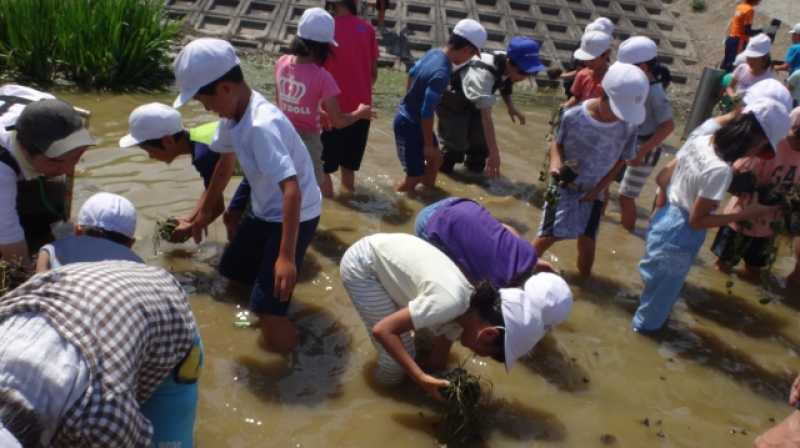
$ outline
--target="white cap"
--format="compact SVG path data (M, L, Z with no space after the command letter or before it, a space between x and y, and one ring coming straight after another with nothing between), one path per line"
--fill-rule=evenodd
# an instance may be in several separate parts
M750 104L744 108L743 113L753 113L767 137L774 152L776 152L779 144L784 138L788 136L790 129L790 121L789 112L783 105L778 102L768 98L761 98Z
M621 43L617 52L617 58L619 62L636 65L651 61L657 57L657 44L650 38L643 36L634 36Z
M762 33L751 38L742 54L747 58L758 58L768 55L772 46L772 42L768 35Z
M575 59L586 61L597 59L609 49L611 45L611 36L601 31L591 31L583 34L580 46L574 53Z
M134 238L137 220L136 210L133 204L127 199L121 196L114 194L105 192L101 192L92 196L84 203L79 212L78 219L78 225L82 226L93 227L122 234L130 238Z
M215 81L240 64L240 61L233 46L225 40L210 38L199 38L186 45L177 56L174 63L174 73L180 93L172 105L178 108L189 102L194 96L198 90Z
M790 31L789 34L800 34L800 23L798 23L794 25Z
M743 99L744 104L746 105L756 101L761 98L768 98L776 101L781 104L789 111L793 109L793 98L790 92L783 83L773 78L769 78L758 82L748 88Z
M612 21L605 17L601 17L586 25L584 32L585 33L592 31L599 31L604 33L612 37L615 27Z
M550 273L539 273L527 280L523 288L500 289L501 305L505 326L505 363L507 371L511 369L515 361L529 352L551 327L563 322L570 312L573 300L572 294L567 284L560 276Z
M297 36L304 39L322 43L328 43L338 47L338 45L334 39L335 31L335 23L333 18L328 12L321 8L317 7L305 10L301 17L298 26Z
M483 26L478 21L471 19L461 19L454 28L453 34L460 36L468 41L479 50L482 49L486 42L487 38L487 33Z
M644 121L646 114L645 103L650 89L649 80L646 75L638 66L617 62L610 66L602 81L602 88L609 98L612 111L620 119L630 124L639 125Z
M145 141L157 139L167 136L176 134L184 130L181 115L179 111L166 105L159 103L150 103L138 107L133 111L129 117L129 133L119 140L119 146L123 148L135 146Z
M4 427L0 421L0 447L7 448L22 448L22 446L13 434Z

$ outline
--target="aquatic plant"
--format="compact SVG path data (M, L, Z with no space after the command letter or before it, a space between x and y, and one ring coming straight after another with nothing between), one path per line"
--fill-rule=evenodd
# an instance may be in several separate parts
M442 396L446 399L444 417L438 428L438 439L447 446L465 446L480 440L482 407L485 397L481 385L481 378L468 372L464 369L459 367L446 372L442 377L449 381L449 385L442 390Z
M706 5L705 0L692 0L691 5L692 10L695 12L702 12L706 10Z
M168 20L164 2L159 0L4 0L0 4L0 58L3 62L1 67L15 76L42 84L48 84L61 77L83 88L125 90L161 88L171 81L169 54L170 46L179 33L180 23Z
M14 289L26 281L30 276L30 275L21 262L8 262L0 259L0 296L1 296Z
M161 240L174 243L183 243L189 239L188 235L179 240L174 238L174 232L179 225L179 221L174 217L169 217L164 220L156 220L155 230L153 238L153 249L155 254L157 254L160 248Z

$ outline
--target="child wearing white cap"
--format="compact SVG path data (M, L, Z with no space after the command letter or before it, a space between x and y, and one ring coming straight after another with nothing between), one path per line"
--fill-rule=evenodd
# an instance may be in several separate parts
M739 212L751 204L769 202L769 191L775 189L786 191L794 185L800 183L800 107L790 113L790 134L779 144L774 158L767 160L756 157L748 157L737 160L733 166L735 171L751 173L755 176L756 183L751 188L731 197L723 213L732 214ZM747 274L756 279L760 278L761 271L771 265L772 249L775 243L772 224L782 218L781 214L759 216L750 220L748 225L744 226L734 222L720 228L712 246L712 252L718 256L716 267L725 272L731 271L743 258ZM796 273L790 279L800 279Z
M638 267L645 286L632 323L634 330L640 332L657 331L663 327L678 297L691 267L705 239L706 229L723 226L733 222L748 220L774 212L776 208L754 203L735 213L716 213L715 210L725 195L733 178L732 165L736 160L746 156L771 156L789 131L789 115L784 106L770 99L761 99L747 106L743 113L711 135L697 135L689 139L675 158L659 174L657 179L660 189L656 204L657 210L652 218L646 241L646 252Z
M661 155L661 145L675 129L671 106L663 85L656 79L657 55L657 45L653 40L644 36L635 36L628 39L621 44L618 51L618 62L636 65L646 74L650 83L650 87L645 104L646 110L645 120L639 125L637 132L637 150L636 157L628 162L620 185L619 198L622 226L632 233L635 229L637 217L636 200L658 162Z
M588 31L582 36L580 46L573 54L575 59L582 62L584 67L577 73L571 87L572 97L562 104L563 109L568 109L589 99L602 96L602 81L608 68L611 49L612 36L602 31Z
M447 381L436 378L422 369L416 360L412 332L424 329L430 330L435 337L430 359L422 363L431 371L440 371L446 367L447 357L453 343L457 340L480 356L487 356L504 363L508 371L517 359L529 352L548 330L566 319L572 306L572 295L565 281L555 274L543 273L532 276L522 288L496 290L486 282L475 289L446 255L425 241L407 234L375 234L363 238L351 246L343 256L340 267L342 281L372 340L379 353L376 380L382 384L397 384L407 375L429 394L441 400L439 389L448 385Z
M762 33L752 38L749 42L743 54L746 59L746 63L738 66L733 72L733 78L727 89L727 94L733 98L736 94L743 94L752 86L760 81L775 77L772 67L772 63L770 53L772 43L768 35Z
M314 168L309 153L295 128L279 108L269 102L258 92L251 89L244 79L235 50L229 42L218 39L202 38L193 41L184 47L175 60L175 74L180 93L173 106L179 107L193 99L200 101L206 109L219 115L222 119L210 147L214 151L224 153L234 152L251 188L249 211L238 226L233 241L227 246L220 262L219 270L227 278L253 286L250 297L250 309L260 317L263 340L267 348L281 352L291 351L297 344L297 330L287 316L291 297L305 253L315 233L321 211L321 194L314 176Z
M36 271L41 272L57 268L65 264L81 262L91 262L111 259L144 262L131 249L135 241L135 232L137 219L135 206L124 197L110 193L97 193L88 199L80 209L74 236L58 240L42 247L37 258Z
M429 50L410 70L407 85L407 91L397 110L393 124L398 157L406 174L405 178L396 186L397 191L410 193L421 183L429 187L434 187L442 159L434 132L434 113L451 78L452 65L461 65L478 55L487 38L486 30L476 21L471 19L463 19L457 23L445 47Z
M202 178L205 190L189 216L178 218L179 224L172 236L174 242L184 241L191 236L199 243L206 228L225 211L226 225L231 222L231 216L240 217L246 207L249 196L249 189L246 179L242 181L226 211L225 210L223 193L234 172L236 160L234 154L220 154L210 149L211 139L216 131L217 123L210 123L191 130L184 129L180 112L172 107L159 103L149 103L136 108L129 116L129 133L119 140L119 147L124 148L137 146L147 152L150 158L169 164L179 157L185 155L191 156L191 163ZM229 241L235 232L235 227L228 226Z
M556 242L569 239L578 239L578 269L582 275L589 276L594 262L595 244L604 205L605 191L612 181L616 179L625 162L634 158L636 149L636 127L645 120L646 112L645 104L649 89L648 77L638 67L617 62L610 67L602 83L604 93L602 97L590 100L565 112L561 124L557 138L550 147L550 173L559 184L557 202L549 201L545 204L538 235L533 244L540 257Z
M332 184L323 171L320 114L321 107L325 112L329 123L335 128L346 128L360 120L370 120L372 115L370 106L361 103L353 112L342 113L337 98L340 93L339 87L331 75L323 66L329 58L333 47L338 46L333 37L335 26L333 17L322 8L309 8L303 14L299 22L297 36L291 44L287 55L281 56L276 63L275 74L278 107L283 111L295 127L310 153L317 182L322 188L323 196L333 197Z

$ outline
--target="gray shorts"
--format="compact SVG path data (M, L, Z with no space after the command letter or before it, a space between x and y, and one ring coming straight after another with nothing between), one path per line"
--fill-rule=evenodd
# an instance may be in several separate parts
M305 133L301 132L299 134L305 145L310 155L314 169L314 172L318 185L321 185L324 178L322 155L323 147L320 135L320 133Z

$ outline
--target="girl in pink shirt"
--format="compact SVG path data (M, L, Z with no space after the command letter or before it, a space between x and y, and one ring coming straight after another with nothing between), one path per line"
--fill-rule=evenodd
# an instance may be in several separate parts
M342 113L336 97L341 91L330 73L322 67L336 45L334 38L334 19L322 8L310 8L305 11L298 26L298 33L291 45L288 53L277 60L275 72L277 105L289 119L302 138L312 158L317 184L322 185L324 177L321 158L322 150L320 116L320 107L324 109L333 127L338 128L346 127L361 119L369 120L372 115L371 106L361 104L351 113Z

